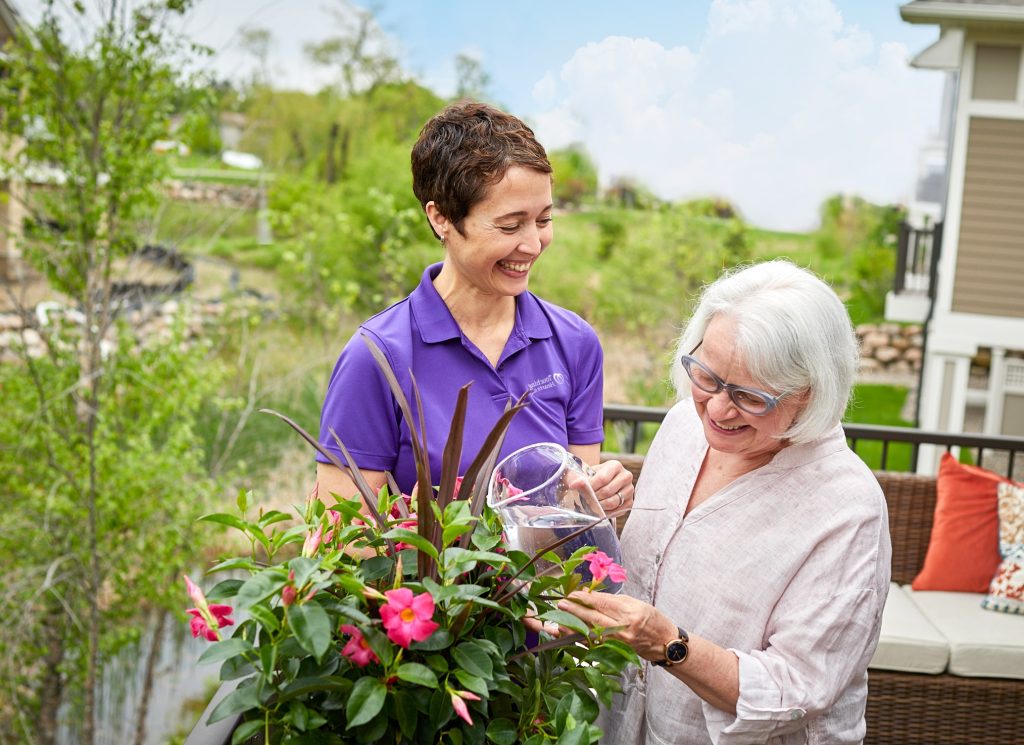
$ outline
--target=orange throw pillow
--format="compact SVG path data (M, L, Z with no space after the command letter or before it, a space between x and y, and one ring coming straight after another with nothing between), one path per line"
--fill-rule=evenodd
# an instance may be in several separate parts
M912 583L913 590L987 593L991 581L1000 563L997 492L998 485L1009 480L983 468L961 464L948 452L941 457L937 481L937 497L931 535L923 567Z

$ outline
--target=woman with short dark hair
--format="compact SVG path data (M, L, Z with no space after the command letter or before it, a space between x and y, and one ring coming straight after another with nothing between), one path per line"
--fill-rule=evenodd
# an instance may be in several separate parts
M597 469L591 483L607 512L632 504L632 475L615 461L599 465L600 444L603 438L603 355L595 331L576 314L542 300L528 291L530 273L553 239L551 168L544 149L521 120L484 103L463 102L450 105L425 124L412 151L413 188L444 251L444 261L426 268L419 286L406 298L366 321L343 349L332 375L321 414L320 443L345 462L330 431L335 431L373 487L381 487L390 471L403 491L409 494L417 480L410 431L384 378L360 336L366 334L383 351L410 401L414 376L423 401L433 482L437 484L448 424L460 387L471 382L462 455L464 471L507 405L527 392L529 404L513 418L500 454L537 442L559 443ZM347 497L356 493L349 474L319 459L319 489Z

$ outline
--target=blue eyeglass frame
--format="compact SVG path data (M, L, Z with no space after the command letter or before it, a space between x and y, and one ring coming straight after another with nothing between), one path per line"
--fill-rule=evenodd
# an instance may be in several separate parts
M792 392L784 392L776 396L755 388L740 386L726 382L699 360L692 356L701 345L701 340L689 354L681 355L681 363L689 378L697 388L706 393L716 394L721 391L725 390L733 404L743 411L754 416L765 416L776 408L780 400ZM757 397L765 401L766 407L763 411L751 411L738 400L736 394L739 392ZM695 364L716 383L716 387L711 390L703 387L694 380L690 367Z

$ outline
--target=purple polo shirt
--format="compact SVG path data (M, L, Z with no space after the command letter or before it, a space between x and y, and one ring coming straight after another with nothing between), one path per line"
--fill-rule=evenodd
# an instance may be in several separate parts
M514 416L501 450L502 457L525 445L546 441L568 446L603 442L603 353L595 331L576 314L541 300L529 292L517 296L514 327L495 368L463 333L432 283L442 264L427 267L417 288L406 298L366 321L345 345L332 374L321 414L319 442L345 462L331 434L332 427L362 469L391 472L404 493L410 493L417 479L409 428L379 368L360 335L367 334L385 354L415 412L410 372L415 376L423 403L433 484L439 483L442 455L460 387L470 382L460 473L464 474L509 402L530 390L529 404Z

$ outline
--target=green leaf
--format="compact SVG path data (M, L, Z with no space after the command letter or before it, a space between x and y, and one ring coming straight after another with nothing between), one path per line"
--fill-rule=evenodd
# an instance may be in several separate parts
M209 591L206 595L208 602L215 603L221 603L227 600L233 599L239 588L243 585L243 581L238 579L227 579L220 582Z
M256 529L256 526L249 523L236 516L225 513L212 513L201 516L197 519L200 521L212 522L235 528L246 533L251 529Z
M413 642L410 648L419 651L439 651L445 649L450 646L453 640L450 631L443 628L438 628L432 635L422 642Z
M538 615L541 620L548 621L570 629L585 636L589 635L589 629L587 625L577 617L565 611L554 609Z
M251 606L248 610L250 617L259 623L263 628L272 633L277 631L280 627L280 622L272 610L264 605L259 604Z
M362 677L355 684L346 706L347 728L350 729L366 723L373 719L381 709L385 701L387 689L378 679L367 677Z
M232 745L239 745L255 735L263 731L265 725L262 720L252 720L254 721L245 722L237 726L233 732L231 741Z
M517 735L515 727L511 720L501 718L490 721L486 729L486 738L496 745L514 745Z
M393 571L394 565L394 561L391 557L383 556L369 558L360 563L360 571L365 581L369 582L389 575Z
M277 510L270 510L262 515L257 523L260 528L265 528L273 524L291 519L292 519L292 516Z
M403 542L415 547L432 558L436 559L438 555L437 548L427 539L415 532L406 528L394 528L385 533L382 537L391 539L397 542Z
M427 655L425 659L426 664L432 669L441 674L448 672L449 669L447 659L442 655L432 654L434 655Z
M219 676L221 681L235 680L249 675L256 671L252 663L242 657L237 656L225 660L221 667Z
M240 569L253 570L258 567L251 557L236 557L220 562L208 570L205 574L212 574L221 571Z
M249 578L238 591L236 598L236 610L243 610L258 602L262 601L280 591L286 583L286 579L280 571L274 570L266 570Z
M431 688L435 688L438 684L437 676L430 668L422 664L413 662L401 664L396 673L397 677L402 680L418 685Z
M443 552L442 561L447 564L460 564L478 561L484 562L494 567L499 568L511 562L511 559L506 555L488 551L477 551L464 549L456 547L449 547Z
M471 524L455 524L446 526L443 531L443 544L448 547L456 538L472 530L474 526Z
M364 613L360 609L345 603L341 603L330 606L331 611L342 616L347 620L351 621L356 625L363 625L372 623L371 619ZM362 597L362 589L359 589L359 596ZM360 588L364 587L360 584Z
M465 642L455 647L452 651L452 655L461 668L472 674L488 680L493 674L492 660L486 651L479 646L472 642Z
M239 655L252 652L254 649L252 644L244 639L238 638L230 638L213 644L205 650L199 658L198 663L203 664L222 661L229 658Z
M314 655L318 660L322 659L330 645L331 639L331 625L328 615L318 603L314 602L289 606L286 610L287 619L296 637L303 649Z
M315 693L326 692L332 692L337 693L347 698L352 688L352 682L345 678L338 676L330 676L316 675L316 676L297 678L287 685L281 693L279 701L283 702L298 697L305 697Z
M395 706L399 727L404 737L412 742L416 730L419 713L414 698L409 692L403 691L397 691L395 694Z
M244 514L247 510L249 505L252 504L252 492L244 489L240 489L236 499L236 503L240 513Z
M457 669L453 672L455 676L464 688L483 697L488 697L489 693L487 684L485 680L462 669Z
M557 741L556 745L588 745L589 741L589 730L585 725L581 726L575 723L570 715L567 722L567 728L561 735Z
M304 704L296 700L289 701L289 718L293 726L300 731L304 733L307 729L308 719L308 710Z
M211 724L236 714L255 709L259 706L258 686L247 680L217 705L208 718L207 723Z
M277 651L277 646L271 643L267 643L259 647L259 654L264 678L268 683L272 682Z
M293 581L296 588L300 589L308 582L310 578L319 568L319 562L310 558L300 556L293 559L288 563L289 569L295 573Z

